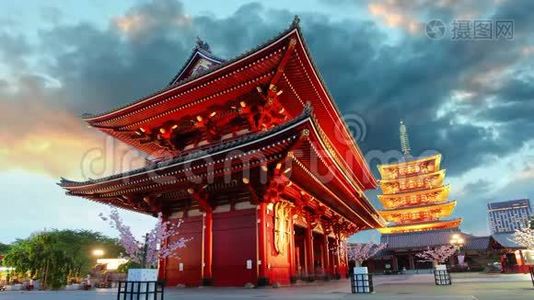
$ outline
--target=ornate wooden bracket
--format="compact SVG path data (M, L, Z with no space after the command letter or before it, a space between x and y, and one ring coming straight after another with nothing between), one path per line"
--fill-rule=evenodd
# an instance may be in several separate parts
M200 115L196 116L195 127L202 132L203 132L208 141L214 141L220 139L221 135L220 132L220 128L215 124L214 119L217 115L217 111L212 111L209 115L205 116ZM200 141L198 141L195 144L196 147Z
M162 195L150 194L152 195L147 195L142 197L143 202L149 207L150 211L157 214L157 213L161 212L162 208L162 203L157 199Z
M263 103L257 106L254 119L254 128L257 129L259 128L265 130L270 128L287 120L288 118L284 108L281 104L279 100L279 96L284 92L274 84L270 84L266 93L264 93L262 88L258 86L256 90L261 98Z
M121 201L133 209L143 211L150 208L149 207L146 203L145 203L136 199L136 195L132 194L128 194L126 195L122 195L121 197Z
M195 201L197 201L199 205L201 210L208 213L213 211L213 207L212 206L209 202L209 196L205 189L206 185L202 188L188 188L187 191Z
M279 201L280 196L283 192L291 183L287 177L282 169L282 163L277 163L274 167L270 167L265 165L260 168L261 172L267 172L267 177L268 181L266 185L253 186L249 178L245 177L241 180L251 195L251 202L257 204L264 202L265 203L273 203Z
M311 228L315 228L319 223L319 217L316 212L310 212L312 211L305 210L304 212L304 216L306 220L306 221Z
M323 230L325 234L325 235L329 235L332 231L332 223L331 221L324 218L321 218L320 220Z
M110 130L131 132L131 138L138 139L141 144L152 143L159 145L162 149L170 151L181 151L187 146L193 144L196 148L204 137L211 142L219 140L223 134L231 132L235 134L236 130L231 127L245 120L248 124L250 131L266 130L288 119L283 106L280 104L279 97L283 91L277 86L294 52L298 42L296 38L290 38L287 47L280 60L272 77L267 86L257 87L259 98L248 103L244 101L239 101L238 105L233 105L229 107L216 109L205 115L199 115L186 119L171 121L154 128L141 127L134 130L123 128L110 128Z

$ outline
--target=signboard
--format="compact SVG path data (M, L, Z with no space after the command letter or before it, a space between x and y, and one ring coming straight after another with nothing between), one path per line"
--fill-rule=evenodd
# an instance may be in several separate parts
M368 268L366 267L354 267L353 269L352 288L352 292L355 293L368 293L372 292L372 284L370 281L370 276L368 273Z
M157 269L129 269L128 271L127 280L130 281L157 281Z

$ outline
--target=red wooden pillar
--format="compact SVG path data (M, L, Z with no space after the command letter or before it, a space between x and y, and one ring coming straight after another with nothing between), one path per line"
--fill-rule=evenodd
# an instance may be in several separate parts
M212 277L212 264L213 242L213 214L212 209L205 211L203 219L203 262L202 277L203 285L211 285Z
M203 189L188 188L187 191L193 199L197 201L199 205L201 210L204 212L203 217L202 240L202 264L201 269L202 285L211 285L212 281L212 266L213 238L212 234L213 224L212 226L213 220L212 216L213 214L213 209L209 201L209 196L207 192Z
M309 279L313 279L315 274L314 258L313 243L313 231L311 225L308 225L306 232L305 242L306 250L306 269L307 275Z
M267 215L266 217L267 204L264 202L260 202L258 206L257 213L257 224L258 246L258 260L257 264L258 270L258 285L263 286L269 284L268 271L268 263L267 250L266 239L267 241L266 232L266 223Z
M298 262L296 261L295 246L295 232L293 220L293 214L290 214L290 218L289 225L290 223L289 236L289 252L288 250L290 269L290 280L291 280L297 276L297 268Z
M336 246L335 259L335 270L334 270L336 277L340 275L340 262L341 264L340 257L341 247L339 239L337 235L336 234L335 241Z
M329 252L329 245L328 236L326 231L324 231L323 238L323 256L324 264L323 268L324 270L325 276L330 276L330 271Z

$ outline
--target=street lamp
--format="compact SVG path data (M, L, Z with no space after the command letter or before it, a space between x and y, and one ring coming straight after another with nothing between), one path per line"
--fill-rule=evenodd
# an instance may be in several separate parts
M454 247L457 252L457 257L459 265L462 266L464 257L465 256L461 255L461 248L464 246L465 242L463 237L459 234L453 234L449 242Z
M102 257L104 254L105 253L103 249L94 249L92 252L93 256L100 257Z
M460 251L462 247L463 247L465 242L463 238L460 234L453 234L450 240L450 244L455 247L456 250Z

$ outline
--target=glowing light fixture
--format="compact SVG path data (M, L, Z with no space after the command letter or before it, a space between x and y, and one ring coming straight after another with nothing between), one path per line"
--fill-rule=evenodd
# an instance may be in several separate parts
M105 253L103 249L95 249L92 251L92 255L98 257L100 257L104 255Z

